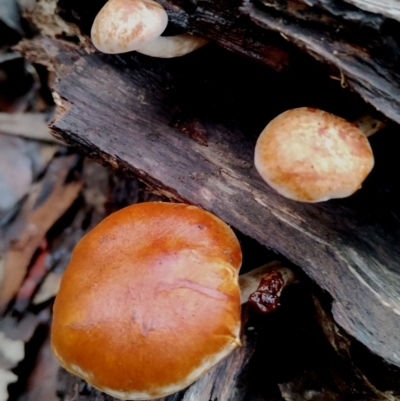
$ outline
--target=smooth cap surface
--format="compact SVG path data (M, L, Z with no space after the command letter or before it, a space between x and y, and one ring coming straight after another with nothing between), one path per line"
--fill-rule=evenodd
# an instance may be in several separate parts
M368 139L355 125L341 118L321 110L309 108L297 108L283 113L272 120L263 131L257 141L255 152L255 166L264 180L279 193L287 198L305 202L319 202L334 198L341 198L349 196L359 189L362 183L372 169L374 164L373 154Z
M122 53L136 50L159 37L166 27L168 22L168 17L166 12L162 6L153 0L109 0L104 6L96 17L93 24L91 32L91 36L94 46L102 52L111 54Z
M104 392L121 399L151 399L165 396L186 387L240 345L240 293L238 285L238 273L242 258L239 244L232 230L222 221L213 215L197 207L181 204L148 202L129 206L107 217L78 243L63 277L60 290L55 302L51 337L53 352L62 366Z

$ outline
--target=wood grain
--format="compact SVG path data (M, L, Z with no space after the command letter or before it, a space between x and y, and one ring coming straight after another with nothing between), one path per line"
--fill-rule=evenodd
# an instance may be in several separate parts
M354 8L343 8L343 3L336 1L321 2L317 0L308 1L312 7L308 7L305 3L294 0L289 0L285 2L278 0L263 0L259 3L245 0L241 8L242 12L250 16L253 21L263 27L279 32L295 44L320 61L331 64L337 68L342 76L345 84L349 85L378 110L396 122L400 123L400 77L398 73L398 56L400 45L396 39L392 39L395 32L391 32L390 23L380 15L367 13ZM399 22L392 22L393 29L400 29ZM389 27L386 34L382 34L385 26Z
M369 12L381 14L394 19L400 22L400 4L399 0L344 0L348 3L356 6L363 10L369 11Z

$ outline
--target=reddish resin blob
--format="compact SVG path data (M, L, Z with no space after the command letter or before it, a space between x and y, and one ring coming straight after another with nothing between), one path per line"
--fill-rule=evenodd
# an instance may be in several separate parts
M271 272L264 275L257 290L250 295L248 302L251 307L257 311L261 313L269 313L275 310L280 304L280 298L281 292L284 286L284 281L281 273L277 272Z

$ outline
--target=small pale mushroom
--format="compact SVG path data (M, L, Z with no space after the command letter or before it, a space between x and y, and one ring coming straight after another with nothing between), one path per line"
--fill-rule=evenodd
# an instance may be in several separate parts
M211 213L191 205L157 202L149 202L132 205L112 214L81 239L75 248L61 282L60 289L54 304L51 334L51 345L55 357L64 368L85 380L98 389L119 399L142 400L164 397L185 388L240 346L241 305L252 292L259 290L259 280L275 271L282 277L291 275L276 264L265 266L238 279L242 258L239 241L229 226ZM281 284L270 286L275 306L281 289ZM239 281L243 286L242 296Z
M158 3L152 0L109 0L100 11L96 17L92 26L91 35L92 41L95 47L103 53L114 54L136 51L143 54L154 57L166 58L179 57L189 53L206 44L207 40L188 34L184 34L172 36L160 36L164 31L168 23L168 16L164 8Z
M255 149L255 166L262 178L281 195L287 198L304 202L319 202L331 199L348 197L358 190L374 166L374 159L371 147L365 134L353 123L349 122L342 118L318 109L308 108L297 108L285 112L276 117L268 124L259 137Z

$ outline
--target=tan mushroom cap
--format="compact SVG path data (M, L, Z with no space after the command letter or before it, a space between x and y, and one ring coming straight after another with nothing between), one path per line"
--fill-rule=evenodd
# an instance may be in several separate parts
M109 216L83 238L76 247L62 280L60 290L55 302L51 336L53 352L62 366L104 392L121 399L149 399L162 397L185 388L240 345L240 293L238 285L238 273L242 258L240 246L234 233L225 223L210 213L196 207L182 204L148 202L127 207Z
M263 131L257 141L255 152L255 165L262 178L281 195L294 200L306 202L319 202L334 198L341 198L349 196L359 189L362 183L374 166L374 157L368 140L361 130L351 123L341 118L321 110L310 108L297 108L283 113L272 120Z
M123 53L136 50L159 37L166 27L168 22L168 17L166 12L162 6L153 0L109 0L104 6L96 17L92 26L91 35L94 46L102 52L112 54Z

